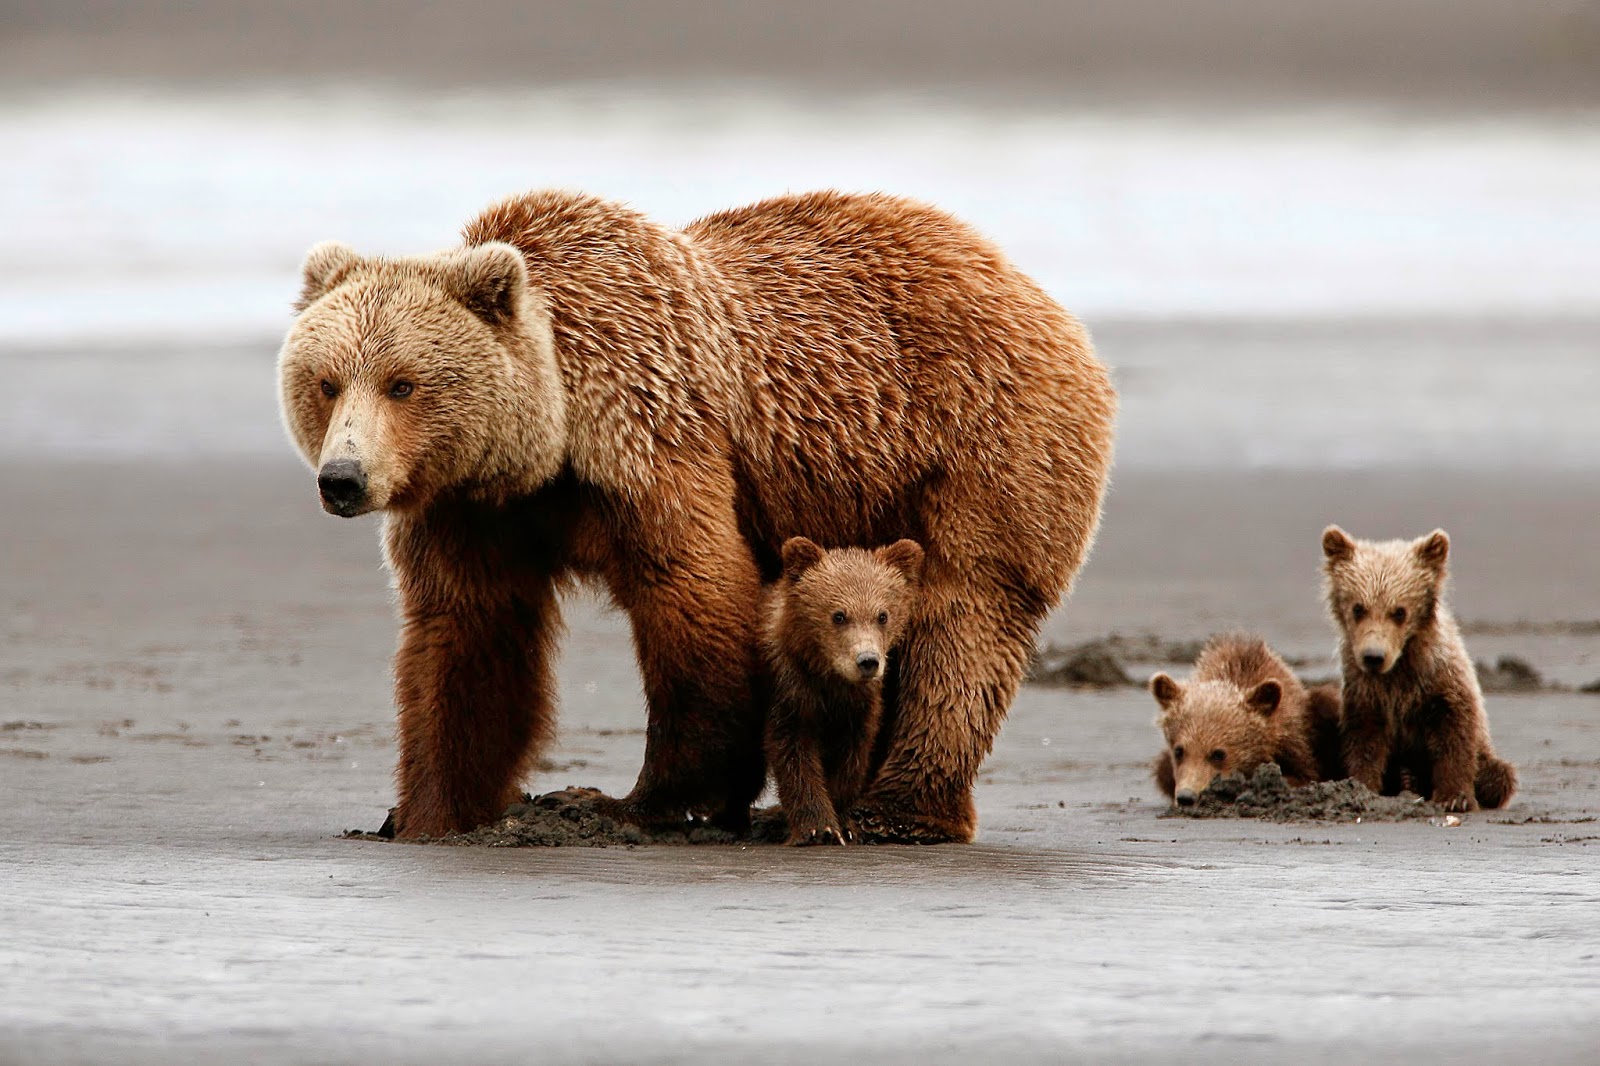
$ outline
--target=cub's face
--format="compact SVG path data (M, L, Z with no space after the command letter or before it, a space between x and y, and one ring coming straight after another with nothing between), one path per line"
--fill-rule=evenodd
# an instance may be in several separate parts
M1273 758L1272 731L1268 722L1279 710L1283 692L1278 682L1267 680L1247 691L1226 682L1204 681L1182 685L1163 672L1152 677L1150 688L1161 708L1156 721L1167 743L1174 770L1174 804L1189 806L1219 776L1234 773L1248 775Z
M1325 589L1329 608L1341 630L1348 653L1360 669L1372 675L1384 675L1392 669L1417 631L1432 622L1445 579L1450 539L1441 529L1413 541L1360 542L1332 525L1323 534Z
M526 268L514 247L493 244L428 258L366 261L340 244L317 245L308 256L298 317L285 342L279 364L282 413L286 426L304 458L315 470L323 508L345 518L377 510L419 507L447 488L491 482L512 473L535 487L558 472L564 447L564 409L541 307L528 295Z
M785 643L814 671L833 674L850 684L880 684L891 648L897 643L909 618L920 579L923 557L921 546L907 539L877 550L850 548L825 551L808 539L796 537L783 546L784 575L781 579L785 618Z

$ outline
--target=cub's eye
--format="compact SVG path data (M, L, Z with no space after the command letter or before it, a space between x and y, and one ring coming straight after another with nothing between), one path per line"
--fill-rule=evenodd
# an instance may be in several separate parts
M1182 745L1177 745L1172 750L1172 755L1174 762L1181 762L1183 759L1186 751Z
M832 616L832 620L835 625L843 625L847 620L847 615L842 611L835 611Z
M878 626L886 626L889 620L889 616L887 612L880 612L877 619Z
M1358 622L1364 619L1367 613L1366 607L1362 604L1357 603L1351 609L1352 619Z
M325 379L320 382L320 389L324 396L331 398L336 397L339 390L331 381Z
M1407 610L1403 607L1397 607L1390 613L1390 617L1395 624L1404 624L1407 617Z
M1216 749L1211 752L1208 757L1210 762L1217 765L1221 765L1225 761L1226 757L1224 750L1220 749Z
M388 390L388 394L391 398L402 399L410 395L413 391L414 387L412 383L401 380L393 383Z

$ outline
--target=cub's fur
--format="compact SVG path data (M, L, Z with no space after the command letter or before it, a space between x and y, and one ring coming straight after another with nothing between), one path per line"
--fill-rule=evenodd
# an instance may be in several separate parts
M1453 811L1503 807L1516 789L1515 768L1495 755L1477 676L1455 622L1443 599L1450 539L1442 529L1412 541L1397 540L1378 542L1355 540L1336 525L1323 531L1326 602L1341 636L1344 707L1344 751L1349 774L1373 790L1392 794L1407 786Z
M882 716L882 688L889 655L905 628L920 581L924 550L914 541L904 540L873 551L849 547L826 552L811 540L795 536L782 545L783 576L765 591L764 649L774 680L774 700L766 732L767 756L787 818L790 844L844 843L853 833L847 817L851 805L863 790Z
M1168 744L1152 768L1159 788L1178 805L1189 806L1216 777L1234 772L1247 776L1264 763L1276 761L1290 785L1298 786L1342 776L1338 750L1339 692L1331 685L1308 690L1284 662L1258 637L1231 635L1213 638L1204 648L1187 683L1182 685L1163 672L1152 677L1149 688L1162 708L1156 720Z

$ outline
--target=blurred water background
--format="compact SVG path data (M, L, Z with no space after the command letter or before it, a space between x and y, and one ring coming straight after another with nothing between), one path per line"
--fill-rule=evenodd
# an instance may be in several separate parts
M1600 451L1600 5L1586 2L1365 4L1137 3L1119 15L1100 5L821 4L804 15L776 6L697 2L657 5L185 4L9 3L0 55L0 327L0 453L96 456L287 453L274 414L272 359L307 246L334 236L370 253L415 253L450 246L464 221L496 198L543 185L574 187L626 201L669 223L790 189L883 189L932 201L974 222L1091 326L1124 391L1122 466L1595 466Z

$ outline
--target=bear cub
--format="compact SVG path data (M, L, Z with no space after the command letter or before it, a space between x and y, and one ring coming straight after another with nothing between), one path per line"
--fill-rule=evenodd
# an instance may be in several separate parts
M1203 649L1187 682L1182 685L1163 672L1152 676L1149 687L1161 708L1156 721L1168 745L1151 767L1158 786L1177 806L1191 806L1214 779L1234 772L1247 777L1266 762L1277 762L1287 782L1293 787L1343 777L1339 749L1339 692L1333 685L1308 690L1276 653L1258 636L1227 635L1212 638Z
M775 688L765 736L767 758L787 820L789 845L843 844L854 835L847 813L865 785L882 716L882 690L889 654L905 629L920 583L924 552L917 542L905 539L879 549L844 548L826 551L807 538L795 536L782 545L783 576L765 590L763 646Z
M1406 786L1452 811L1502 807L1516 790L1516 770L1495 754L1476 671L1451 613L1443 602L1450 542L1442 529L1415 540L1357 541L1337 526L1329 526L1322 536L1326 603L1340 634L1344 708L1344 750L1349 774L1378 793L1395 794Z

